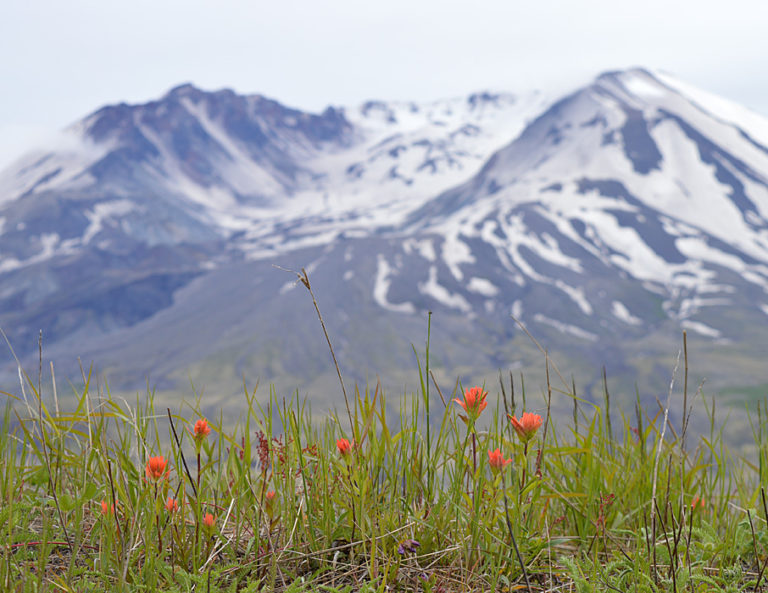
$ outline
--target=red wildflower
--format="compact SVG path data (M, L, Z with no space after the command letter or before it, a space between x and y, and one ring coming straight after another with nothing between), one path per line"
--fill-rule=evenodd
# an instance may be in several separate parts
M269 490L271 491L266 492L264 505L265 511L270 520L272 519L275 513L275 504L276 492L273 490Z
M692 502L691 504L691 508L694 512L697 508L701 508L703 511L706 507L705 501L704 497L695 497Z
M147 462L145 470L146 476L148 478L156 481L161 478L166 470L167 462L163 456L157 456L155 457L150 457Z
M203 523L207 529L212 529L214 525L215 520L213 515L210 513L206 513L203 519Z
M494 473L499 471L503 469L507 464L511 463L512 459L504 459L502 454L498 448L494 451L488 451L489 463Z
M467 413L472 420L475 420L485 408L487 404L486 398L488 394L481 387L475 386L465 391L463 401L457 398L453 400L461 406Z
M114 504L110 505L104 500L102 500L100 504L101 506L101 512L103 516L107 516L111 514L114 514L115 509Z
M527 412L522 414L521 418L518 420L515 416L507 415L521 441L525 443L532 439L542 423L542 418L537 414L529 413Z
M177 511L179 507L178 503L174 498L170 497L169 497L166 502L165 507L169 513L173 513Z
M194 437L196 441L200 441L206 438L210 434L211 430L205 418L201 418L197 420L194 426Z
M349 440L345 438L337 439L336 445L337 443L337 448L342 457L346 457L350 454L352 449L352 445Z

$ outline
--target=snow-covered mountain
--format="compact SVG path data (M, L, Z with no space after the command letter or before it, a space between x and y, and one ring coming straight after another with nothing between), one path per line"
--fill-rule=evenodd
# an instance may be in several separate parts
M286 377L303 385L331 370L301 287L272 264L309 270L345 366L357 378L400 370L413 355L407 343L423 341L426 311L434 311L440 346L434 347L435 363L450 375L512 367L527 355L510 313L564 356L629 372L670 356L684 327L708 348L740 359L740 374L766 356L759 330L768 320L768 120L662 74L635 69L605 74L566 97L482 93L428 104L371 102L355 108L329 108L321 114L304 113L260 96L240 96L230 91L208 93L186 84L149 104L106 106L70 128L68 148L28 155L0 175L0 323L20 351L34 351L39 328L48 337L50 357L79 355L111 370L115 383L142 383L148 373L169 385L186 373L221 368L233 376Z
M28 244L28 255L69 252L97 240L113 242L117 233L150 245L208 242L217 237L231 242L230 247L258 256L269 250L283 251L297 246L284 236L283 226L306 226L311 235L313 228L328 222L331 233L345 225L370 229L397 223L415 206L474 174L492 152L517 135L547 102L538 92L523 96L482 94L427 104L369 102L355 109L328 109L320 115L299 112L259 96L239 96L230 91L207 93L185 84L172 90L161 100L144 105L105 107L70 128L71 150L29 155L0 177L0 204L4 204L6 234L21 225L20 234L38 242ZM64 230L59 216L33 231L19 209L28 210L49 200L74 206ZM22 263L8 259L6 269Z
M453 252L461 254L451 269L456 280L465 275L460 264L482 259L473 254L472 244L482 245L494 262L481 278L506 284L505 293L515 293L517 304L524 303L531 284L562 292L571 302L568 327L577 335L599 337L598 322L607 313L626 325L648 325L648 308L661 296L664 315L681 320L683 326L704 335L737 338L726 320L712 327L703 322L703 309L737 306L768 312L768 122L735 106L709 99L701 93L685 93L685 88L672 79L640 71L604 74L593 84L557 102L528 127L516 140L494 154L478 175L430 201L411 215L410 232L433 232L445 239L446 253L441 259L450 264ZM523 307L537 318L561 325L562 314L547 315L536 299ZM616 290L626 279L632 283L632 304L626 302ZM603 276L605 283L593 282Z

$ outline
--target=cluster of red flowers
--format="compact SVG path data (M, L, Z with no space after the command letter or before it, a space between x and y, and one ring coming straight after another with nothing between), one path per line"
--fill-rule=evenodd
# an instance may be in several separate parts
M507 464L511 463L512 459L507 459L505 460L498 447L495 451L488 451L489 463L493 471L497 472L503 469Z
M211 529L213 528L215 520L214 516L210 513L206 513L203 519L203 523L206 528Z
M518 436L522 442L526 443L532 439L539 428L542 424L542 417L536 414L524 412L519 420L514 415L507 415Z
M456 398L452 400L462 407L468 416L460 416L465 421L474 423L487 405L487 393L480 387L476 386L466 390L463 399ZM542 419L540 415L526 412L519 419L513 415L507 415L520 441L526 444L533 438L542 424ZM489 464L494 472L498 472L511 462L511 459L505 459L499 448L493 451L488 450Z
M704 497L700 497L696 496L692 501L691 505L691 509L694 511L698 508L704 510L706 509L706 506Z
M457 398L453 400L461 406L465 411L470 419L474 422L487 405L486 397L489 394L481 388L476 386L466 390L464 396L463 401Z
M154 456L148 458L145 467L145 475L147 480L157 483L160 479L168 477L170 471L168 461L164 456ZM211 429L207 422L204 418L200 418L195 422L192 434L199 452L200 446L210 433ZM115 505L103 500L100 502L101 514L106 517L115 514ZM179 509L179 503L174 497L168 497L164 507L170 513L176 513ZM212 529L215 520L212 514L208 513L203 517L203 523L207 529Z
M200 418L202 419L197 420L194 426L194 437L196 441L202 441L210 434L211 430L205 418Z
M166 472L167 462L163 456L158 456L154 457L150 457L147 462L145 469L146 478L156 481L163 477L168 475L168 470Z
M337 440L336 445L337 443L337 448L342 457L346 458L352 451L353 445L347 438L342 438Z
M115 505L113 504L109 505L105 500L102 500L100 504L101 506L101 513L105 516L114 515L115 509Z

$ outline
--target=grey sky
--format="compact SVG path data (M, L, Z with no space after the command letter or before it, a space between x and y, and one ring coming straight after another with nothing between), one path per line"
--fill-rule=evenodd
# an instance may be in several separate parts
M231 88L239 92L264 94L292 106L318 111L328 104L354 104L369 98L427 100L481 90L573 89L602 71L639 65L661 69L704 89L725 96L768 116L768 3L761 0L700 1L649 0L625 3L614 0L485 0L454 2L450 0L269 0L136 0L120 3L109 0L3 0L0 13L0 166L57 130L107 103L145 101L160 96L178 83L190 81L204 89Z

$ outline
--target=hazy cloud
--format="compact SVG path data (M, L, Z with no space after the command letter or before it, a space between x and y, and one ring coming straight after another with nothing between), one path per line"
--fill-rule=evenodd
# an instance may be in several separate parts
M241 92L258 92L299 107L318 110L329 104L350 104L370 98L422 100L467 93L482 89L574 88L604 70L641 65L665 70L704 89L724 95L768 116L768 80L764 73L768 55L764 26L768 19L768 3L740 0L727 2L647 0L638 4L604 0L524 2L505 0L475 2L392 0L385 2L285 0L281 2L174 0L119 3L86 0L19 2L12 0L0 8L0 76L0 163L42 130L61 128L106 103L143 101L158 97L180 82L190 81L206 89L229 87Z

